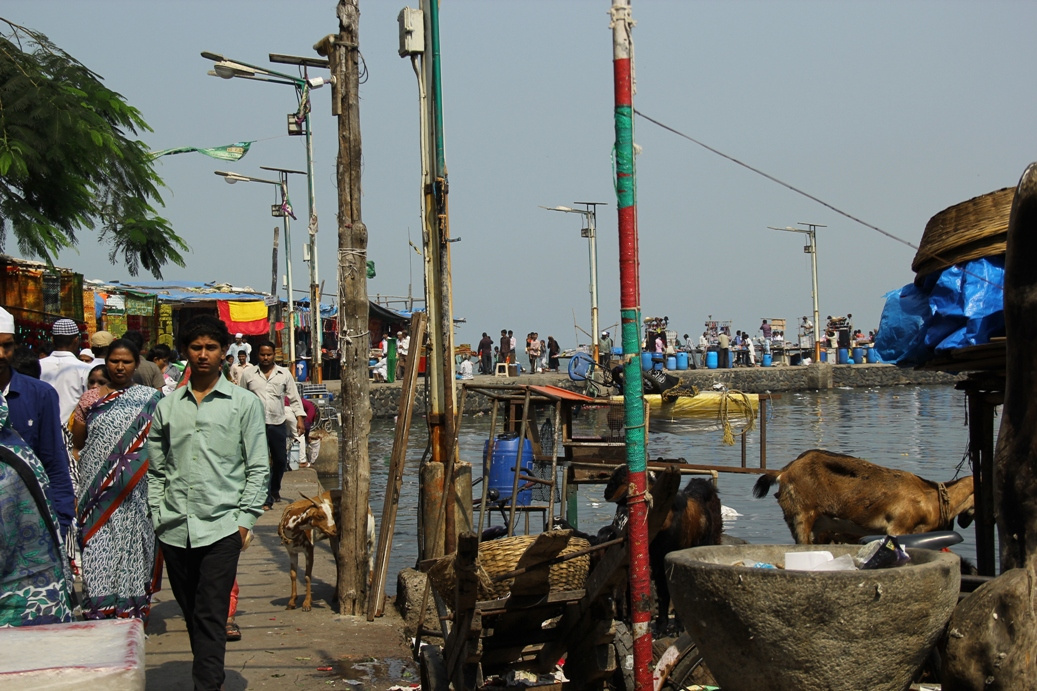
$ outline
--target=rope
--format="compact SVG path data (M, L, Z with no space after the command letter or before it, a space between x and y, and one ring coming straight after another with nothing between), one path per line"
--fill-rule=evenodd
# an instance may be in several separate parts
M941 528L946 529L949 525L951 521L950 512L950 503L949 494L945 483L941 482L936 482L939 496L939 501L940 523Z
M747 419L743 434L755 430L755 415L748 394L740 391L723 389L721 403L718 412L718 420L723 428L723 443L729 446L734 444L734 438L732 426L730 421L731 413L732 397L735 397L735 406L742 405L742 410L735 413Z

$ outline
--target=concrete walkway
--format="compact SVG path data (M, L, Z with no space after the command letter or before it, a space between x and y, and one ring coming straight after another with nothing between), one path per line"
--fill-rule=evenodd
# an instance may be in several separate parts
M224 688L230 691L249 689L388 689L396 685L409 686L418 682L418 675L403 637L403 623L389 598L385 616L370 623L363 617L342 617L333 612L335 576L334 560L326 540L317 544L313 577L313 609L309 612L285 609L290 591L287 554L276 533L284 502L262 516L255 528L255 540L242 555L237 569L240 592L237 621L243 633L242 641L228 643L226 662L227 676ZM178 691L191 688L191 650L183 618L165 579L163 590L156 595L147 631L146 654L148 691ZM288 502L300 497L300 491L311 497L321 491L316 472L310 468L286 473L281 492ZM304 583L300 574L298 603L301 607Z

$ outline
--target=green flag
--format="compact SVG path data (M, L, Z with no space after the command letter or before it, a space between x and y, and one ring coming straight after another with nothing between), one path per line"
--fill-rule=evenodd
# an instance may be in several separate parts
M370 279L376 277L375 262L371 260L366 261L367 269L367 278Z
M206 148L198 147L180 147L151 153L152 158L156 158L167 155L194 152L198 152L219 160L236 161L242 158L248 151L252 142L238 142L234 144L217 147Z

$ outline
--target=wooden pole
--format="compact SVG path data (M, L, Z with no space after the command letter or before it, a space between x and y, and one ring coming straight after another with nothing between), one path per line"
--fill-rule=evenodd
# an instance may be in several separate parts
M632 118L633 114L633 25L630 0L613 0L610 13L613 38L615 161L619 241L621 307L621 327L623 346L625 442L630 484L629 499L628 545L630 554L629 585L632 614L633 655L635 690L646 691L653 688L651 664L653 643L649 624L651 616L650 576L648 554L646 483L646 451L647 423L639 358L641 317L636 192Z
M410 328L413 344L406 356L405 371L388 477L381 518L372 583L373 587L368 595L366 619L370 621L384 612L387 569L392 543L405 464L409 433L414 407L414 395L417 383L417 366L423 347L426 314L417 311L412 318Z
M341 404L342 423L339 436L339 462L344 485L339 520L338 579L337 592L341 615L357 615L363 611L368 581L367 520L369 506L370 466L368 448L371 414L369 394L368 359L369 348L366 255L368 235L361 213L361 176L362 154L358 96L359 78L359 0L338 0L339 33L325 38L315 47L319 53L328 57L337 86L332 111L337 112L339 148L337 157L338 223L339 350L341 355Z

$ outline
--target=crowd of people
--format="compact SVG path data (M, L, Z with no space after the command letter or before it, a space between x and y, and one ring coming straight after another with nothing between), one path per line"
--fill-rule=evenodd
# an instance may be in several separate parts
M274 363L275 346L267 341L249 344L237 333L233 343L224 323L212 315L196 317L180 330L180 344L185 363L167 345L155 345L142 357L144 335L130 330L118 338L104 330L91 335L89 349L80 349L82 335L75 321L60 318L52 326L52 345L34 350L18 346L13 315L0 307L0 627L130 617L148 621L153 596L161 586L162 562L175 598L183 612L193 652L192 676L195 689L219 689L223 683L226 642L242 637L234 619L237 595L236 566L258 517L279 502L290 437L303 439L316 418L316 407L301 398L290 371ZM80 599L73 584L81 579Z
M517 365L518 342L512 330L501 329L499 345L495 344L493 339L484 331L475 354L478 360L478 374L495 375L497 365ZM557 372L559 368L560 345L552 335L545 342L537 332L528 332L525 341L524 351L529 364L529 373ZM464 357L459 366L459 378L471 378L471 362L464 374L460 370L464 365Z

